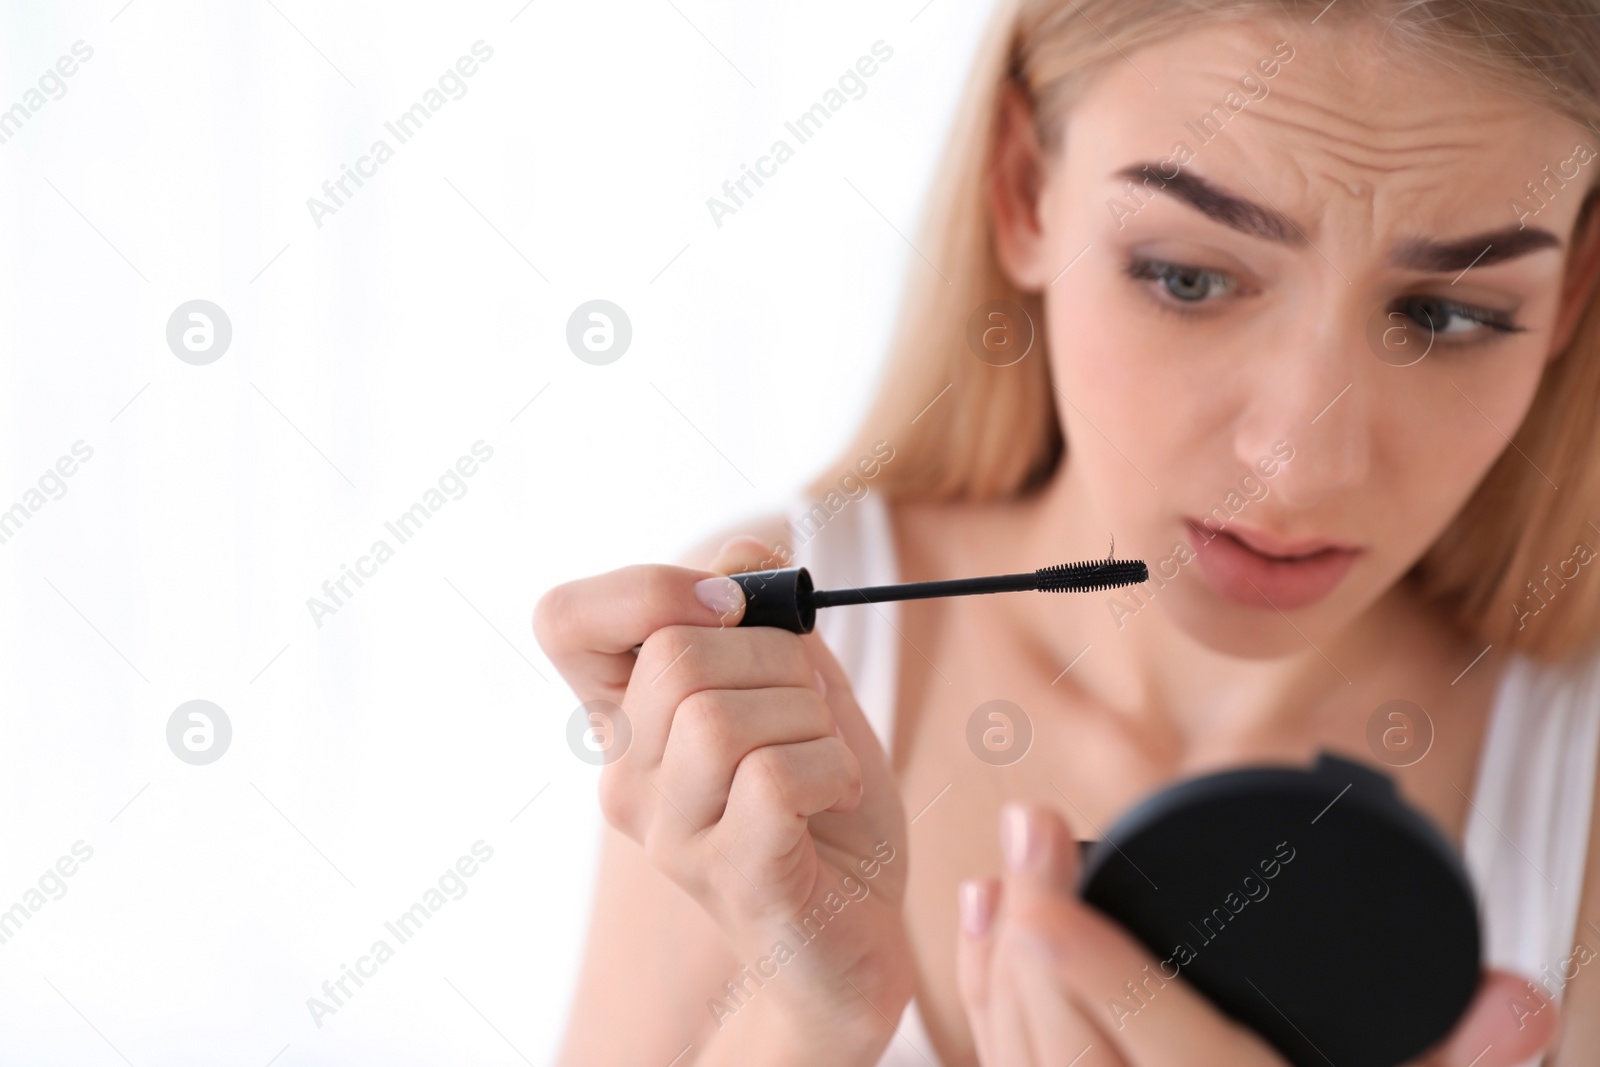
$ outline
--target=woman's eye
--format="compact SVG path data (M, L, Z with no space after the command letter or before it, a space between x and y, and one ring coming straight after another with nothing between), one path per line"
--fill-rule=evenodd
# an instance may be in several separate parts
M1523 332L1528 328L1516 324L1511 313L1462 303L1437 296L1418 294L1401 298L1390 305L1387 315L1388 322L1398 325L1403 322L1450 343L1464 345L1490 340L1500 335ZM1203 305L1240 292L1240 281L1227 272L1185 264L1134 256L1124 268L1125 275L1141 283L1161 310L1184 315L1203 314Z
M1431 336L1441 336L1457 340L1476 333L1484 327L1500 333L1522 332L1526 328L1515 325L1510 314L1485 308L1467 305L1433 296L1416 295L1403 298L1391 307L1387 317L1393 322L1396 316L1402 316L1421 330L1429 331Z
M1230 274L1210 269L1165 261L1136 257L1131 260L1125 269L1127 275L1136 280L1156 282L1166 295L1156 297L1163 307L1184 311L1189 309L1173 305L1199 305L1234 292L1239 284Z

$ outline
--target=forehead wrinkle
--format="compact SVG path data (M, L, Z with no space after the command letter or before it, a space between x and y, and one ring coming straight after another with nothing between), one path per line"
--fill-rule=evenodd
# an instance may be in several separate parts
M1390 28L1368 22L1325 33L1328 25L1307 27L1291 20L1270 33L1264 25L1255 33L1248 22L1224 23L1160 42L1149 49L1176 68L1174 82L1187 75L1225 89L1239 87L1242 73L1269 87L1273 97L1293 98L1301 105L1324 113L1336 121L1345 121L1351 105L1387 116L1400 103L1416 104L1417 98L1407 98L1414 87L1419 98L1442 81L1455 82L1466 92L1474 115L1485 121L1517 117L1530 101L1498 87L1482 86L1474 72L1439 56L1385 45ZM1284 36L1292 40L1309 27L1317 36L1318 49L1297 48L1292 66L1284 60L1287 75L1263 76L1252 66L1256 56L1272 49L1271 41ZM1417 119L1415 125L1388 127L1399 132L1425 131L1461 114L1459 95L1451 107ZM1332 99L1332 106L1297 97L1290 86ZM1131 87L1138 88L1138 75L1121 71ZM1345 59L1355 61L1347 69Z
M1482 152L1490 148L1494 142L1491 136L1461 140L1442 140L1425 143L1384 144L1375 142L1374 137L1343 136L1326 128L1306 123L1268 109L1262 109L1249 116L1253 119L1299 132L1310 134L1319 139L1336 144L1346 145L1365 153L1403 157L1407 155L1425 155L1430 153L1467 152ZM1348 123L1380 134L1379 141L1389 140L1384 134L1403 134L1405 129L1392 127L1381 130L1346 119Z
M1251 100L1251 108L1264 113L1282 109L1286 105L1322 115L1335 124L1355 126L1370 130L1377 128L1351 116L1349 103L1344 101L1343 106L1328 105L1317 100L1314 95L1297 93L1290 86L1296 84L1288 82L1274 85L1270 80L1258 77L1257 81L1269 89L1268 95L1260 100ZM1383 128L1399 136L1433 131L1441 125L1441 121L1454 117L1459 111L1441 111L1436 114L1417 117L1414 124L1389 123ZM1206 94L1187 94L1185 99L1210 99L1214 94L1219 104L1222 95L1230 89L1248 97L1241 89L1239 76L1204 75L1207 80L1213 80L1218 84ZM1490 121L1503 116L1483 113L1483 120ZM1384 111L1386 118L1388 110L1378 103L1373 109Z
M1400 162L1393 166L1383 166L1375 162L1359 160L1339 153L1330 149L1320 149L1323 155L1346 165L1355 170L1376 175L1388 175L1412 172L1422 169L1416 163Z
M1368 125L1350 115L1351 108L1362 108L1396 121L1387 122L1385 128L1398 133L1413 133L1431 130L1462 115L1460 106L1424 113L1416 109L1397 116L1393 96L1379 98L1363 97L1338 89L1324 88L1321 95L1333 95L1338 101L1338 106L1321 103L1317 98L1317 86L1307 86L1301 81L1286 81L1274 89L1271 98L1325 114L1335 122ZM1473 119L1475 123L1490 123L1502 120L1515 120L1526 109L1518 100L1481 92L1469 84L1466 90L1472 94ZM1388 87L1391 93L1405 91L1404 81L1396 81ZM1409 113L1417 115L1412 125L1404 122ZM1424 81L1422 85L1432 87L1432 81ZM1311 92L1296 92L1307 87ZM1301 70L1301 79L1309 77Z
M1268 117L1263 114L1255 117L1268 123L1286 126L1298 132L1308 132L1316 136L1309 140L1298 136L1285 141L1265 137L1255 142L1262 151L1294 161L1297 171L1306 176L1305 185L1311 184L1308 169L1312 160L1318 161L1317 171L1328 178L1341 181L1347 188L1354 182L1392 181L1394 176L1408 174L1415 178L1421 192L1436 189L1442 181L1454 181L1444 172L1473 163L1492 148L1493 141L1487 139L1481 144L1442 142L1421 146L1377 148L1365 143L1356 144L1359 153L1341 151L1340 146L1351 143L1342 139L1326 137L1323 131ZM1349 173L1341 175L1332 172L1344 167Z

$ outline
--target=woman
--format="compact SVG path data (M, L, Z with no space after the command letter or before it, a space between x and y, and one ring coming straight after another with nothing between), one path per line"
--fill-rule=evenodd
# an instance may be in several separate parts
M632 567L557 587L539 601L536 635L581 699L618 701L632 727L631 744L601 777L607 833L588 955L563 1064L1282 1064L1268 1047L1176 980L1127 1018L1108 1005L1153 956L1072 897L1076 850L1149 792L1191 775L1252 763L1308 763L1320 748L1377 763L1464 853L1484 899L1489 969L1458 1028L1420 1063L1592 1064L1600 1053L1600 967L1582 967L1600 945L1600 850L1591 845L1600 679L1600 584L1587 565L1600 541L1600 326L1594 308L1600 234L1591 211L1600 102L1600 6L1566 4L1027 0L1002 6L977 59L938 183L909 298L886 379L856 442L783 514L711 538L679 566ZM1006 595L830 609L810 636L728 625L743 607L727 572L804 562L825 586L1010 572L1100 554L1110 533L1118 556L1148 560L1153 580L1138 590L1083 596ZM1032 736L1022 759L990 760L966 741L975 710L997 698L1014 703ZM1399 699L1421 710L1398 724L1430 735L1403 759L1368 743L1373 716ZM831 895L827 929L796 938L791 924Z

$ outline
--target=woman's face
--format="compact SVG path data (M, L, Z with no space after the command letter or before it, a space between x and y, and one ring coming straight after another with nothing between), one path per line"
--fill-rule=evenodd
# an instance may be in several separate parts
M1212 28L1131 53L1099 79L1070 115L1059 150L1033 170L1020 95L1009 100L993 202L1002 264L1022 288L1043 291L1049 353L1075 478L1118 538L1120 556L1142 556L1166 583L1157 602L1186 630L1208 645L1242 655L1276 655L1340 628L1379 597L1426 551L1518 431L1552 352L1564 345L1597 260L1594 240L1570 248L1578 207L1600 170L1594 131L1457 75L1385 57L1374 31L1234 23ZM1558 491L1529 463L1527 473L1550 493Z

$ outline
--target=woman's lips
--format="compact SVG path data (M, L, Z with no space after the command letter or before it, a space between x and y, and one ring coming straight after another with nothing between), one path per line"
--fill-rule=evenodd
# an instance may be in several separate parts
M1188 537L1202 576L1217 595L1234 603L1252 607L1274 607L1287 610L1306 606L1324 598L1340 583L1362 550L1327 540L1284 542L1261 533L1244 529L1212 531L1194 519L1185 519Z

